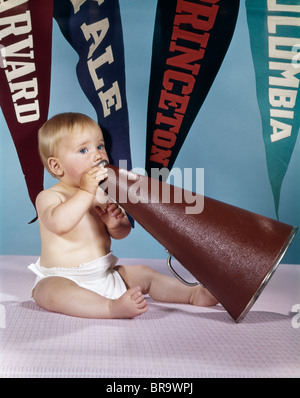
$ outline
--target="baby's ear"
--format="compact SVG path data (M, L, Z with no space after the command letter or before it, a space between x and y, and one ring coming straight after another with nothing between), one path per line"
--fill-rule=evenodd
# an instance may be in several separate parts
M59 177L63 176L63 170L60 163L59 159L58 159L54 157L50 157L49 159L48 157L48 166L52 173L57 176Z

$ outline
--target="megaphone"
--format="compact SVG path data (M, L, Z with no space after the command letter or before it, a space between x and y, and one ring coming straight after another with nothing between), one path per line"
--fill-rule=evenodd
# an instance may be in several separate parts
M278 266L294 237L298 228L219 201L208 197L193 193L167 183L120 168L103 161L99 165L107 167L108 178L99 185L147 231L185 268L217 299L236 322L241 321L246 315L259 296ZM196 203L204 203L202 211L195 212L191 211L191 193Z

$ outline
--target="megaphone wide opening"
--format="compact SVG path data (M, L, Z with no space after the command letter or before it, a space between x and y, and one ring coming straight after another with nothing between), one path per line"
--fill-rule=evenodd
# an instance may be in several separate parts
M235 322L238 323L243 320L260 295L268 283L270 279L276 270L293 240L298 230L298 227L294 227L291 232L290 235L281 251L278 256L273 266L267 274L254 294L251 299L246 306L239 316L235 319Z

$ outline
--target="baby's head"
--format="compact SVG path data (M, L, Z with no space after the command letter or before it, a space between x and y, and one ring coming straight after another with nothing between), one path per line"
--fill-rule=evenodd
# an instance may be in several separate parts
M39 130L38 135L38 144L40 156L43 164L46 169L52 176L57 177L57 176L53 174L49 167L48 162L49 157L57 157L60 143L63 138L66 137L76 131L77 132L82 131L84 127L93 127L97 126L99 128L98 124L94 120L87 116L83 114L79 113L62 113L54 116L46 122L44 124Z

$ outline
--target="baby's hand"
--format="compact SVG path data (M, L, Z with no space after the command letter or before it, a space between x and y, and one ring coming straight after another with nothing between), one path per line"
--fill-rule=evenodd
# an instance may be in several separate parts
M107 169L99 167L92 167L84 172L81 177L80 182L80 189L84 190L94 195L96 194L99 183L108 177L107 170Z
M98 207L95 208L103 222L105 223L108 229L113 229L118 228L121 224L125 216L125 214L119 206L115 203L110 203L110 201L105 209Z

